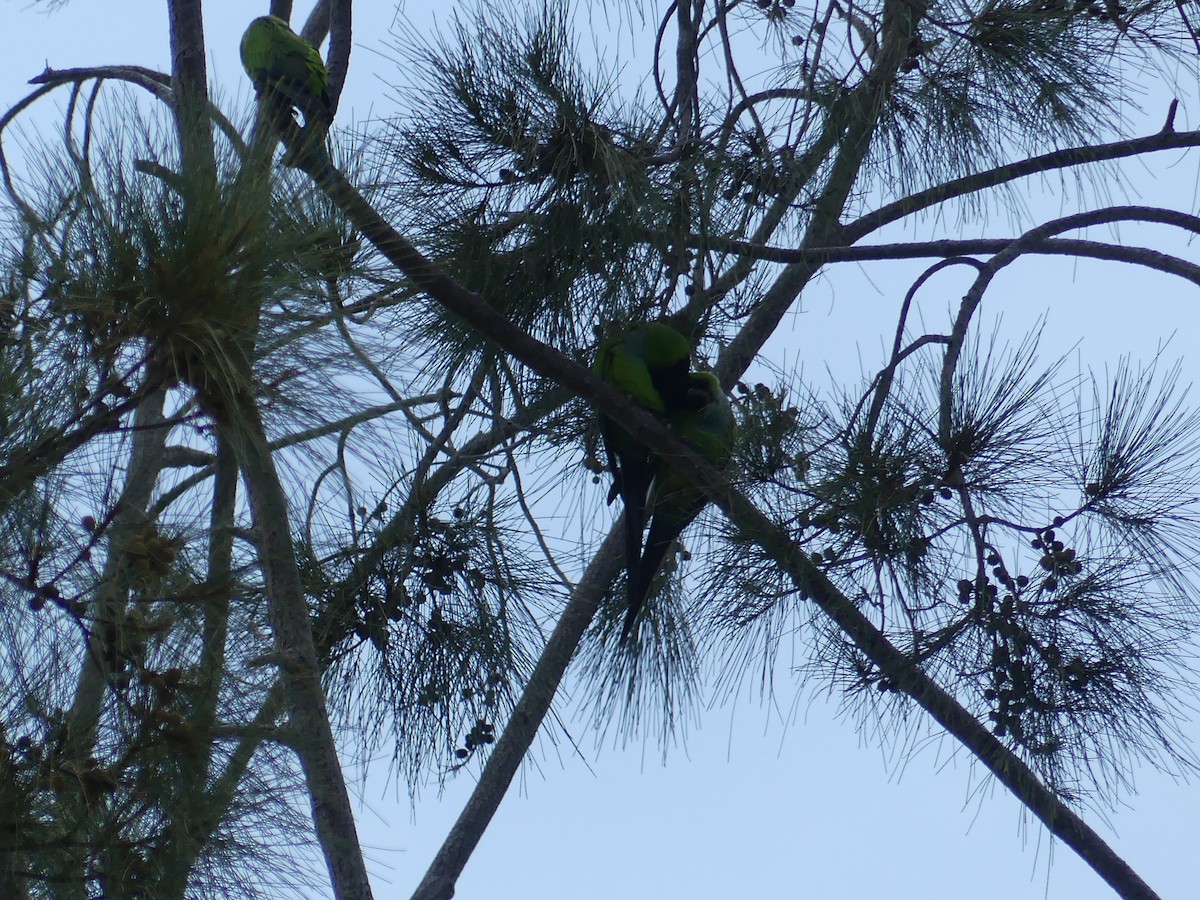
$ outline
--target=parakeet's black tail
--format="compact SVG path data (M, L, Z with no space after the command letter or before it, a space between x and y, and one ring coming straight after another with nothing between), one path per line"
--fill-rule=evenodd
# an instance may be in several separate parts
M638 564L632 571L628 595L628 606L621 636L622 644L627 640L648 597L654 580L673 545L690 519L682 523L675 523L665 528L660 520L652 520L649 534Z
M634 510L627 507L625 511L624 527L625 533L626 571L629 592L633 590L641 552L641 543L643 522Z
M636 605L631 603L627 611L621 632L620 641L623 644L627 642L635 624L639 612L643 604L640 603Z
M629 603L622 628L620 639L621 644L626 643L632 631L639 613L644 603L645 598L644 596L639 600L635 600L631 590Z
M621 482L624 507L624 526L627 593L631 598L641 591L638 578L646 516L647 494L649 489L647 473L642 471L636 466L630 466L622 473ZM632 626L632 619L627 616L621 638L623 643Z

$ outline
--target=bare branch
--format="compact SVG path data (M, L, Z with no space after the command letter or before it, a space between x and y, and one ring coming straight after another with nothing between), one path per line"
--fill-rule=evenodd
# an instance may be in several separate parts
M658 418L619 393L559 351L530 336L490 307L480 296L459 285L390 226L327 160L307 155L298 160L376 249L430 296L536 372L576 392L708 494L746 534L751 534L806 594L814 599L874 664L969 749L1054 832L1126 898L1151 898L1156 895L1090 828L1039 781L1029 768L895 647L783 532L740 494L729 488L718 471L707 465ZM454 880L499 801L490 784L488 797L477 790L415 896L425 900L452 896ZM497 768L514 771L539 722L514 715L514 736ZM1115 220L1111 217L1072 217L1030 235L1040 240L1057 230ZM563 636L561 652L569 656L586 624L560 621ZM545 683L539 677L536 690L552 694L557 681L549 674ZM1181 224L1193 217L1163 213L1160 217ZM494 790L501 792L509 779L498 773ZM550 697L529 700L538 709ZM598 565L609 556L600 553L593 562ZM1007 255L1013 259L1021 251L1018 247ZM1161 212L1139 210L1141 216Z
M172 85L175 96L175 120L179 138L184 170L204 174L206 178L216 178L216 165L207 113L209 105L202 10L202 0L168 0L168 15L172 61Z
M1179 132L1164 130L1154 135L1092 146L1075 147L1049 153L953 180L891 203L844 226L839 233L840 242L849 245L885 225L951 199L964 196L1035 174L1099 162L1131 157L1160 151L1200 146L1200 131Z
M1097 225L1130 220L1172 225L1200 235L1200 217L1171 210L1146 207L1110 207L1105 209L1072 215L1051 221L1028 231L982 266L978 275L962 301L947 348L941 375L941 407L939 417L939 434L943 441L948 441L951 424L953 375L959 360L969 324L994 276L1033 246L1057 233Z
M1011 237L863 245L842 247L782 248L716 237L695 238L689 239L689 247L707 246L711 249L767 261L786 263L806 263L817 266L834 263L943 257L947 258L996 253L1011 245L1017 239ZM1024 253L1032 255L1054 255L1089 258L1135 264L1180 277L1200 285L1200 265L1150 248L1075 239L1049 238L1026 246Z
M336 111L348 72L352 43L352 0L331 0L329 13L330 44L327 64L328 74L328 92L333 109Z
M413 895L411 900L446 900L454 895L456 882L508 789L549 709L557 688L584 633L594 617L608 584L615 578L622 561L623 522L618 521L597 551L560 617L524 690L490 756L470 797Z

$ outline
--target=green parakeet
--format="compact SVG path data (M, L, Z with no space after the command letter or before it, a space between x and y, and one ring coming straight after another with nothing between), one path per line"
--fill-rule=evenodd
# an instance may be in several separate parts
M323 131L333 121L332 107L327 91L327 72L319 52L301 37L293 32L284 20L272 15L253 19L244 34L239 48L243 65L255 86L257 95L271 104L275 114L291 118L294 107L304 114L306 130L315 125Z
M690 481L675 473L665 461L655 458L653 462L652 518L650 528L634 579L630 582L628 610L622 632L622 642L627 638L646 600L655 577L679 535L698 516L708 501L706 495L694 487ZM682 403L668 408L665 417L668 424L704 458L715 466L722 468L728 463L736 440L737 426L730 404L716 377L710 372L690 373Z
M592 369L598 376L651 411L665 417L670 409L680 409L686 405L690 383L689 368L692 347L684 336L663 323L649 323L610 339L601 345ZM652 460L648 450L614 422L601 414L599 421L609 469L613 476L613 486L608 498L609 504L619 495L624 505L627 576L631 591L641 553L642 536L646 520L646 503L653 472Z

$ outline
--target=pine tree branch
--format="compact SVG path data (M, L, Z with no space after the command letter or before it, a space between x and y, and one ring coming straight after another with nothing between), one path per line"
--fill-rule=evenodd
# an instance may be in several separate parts
M64 432L57 429L44 436L35 444L27 448L12 450L0 469L0 511L14 497L26 490L39 478L46 474L93 438L101 434L121 430L121 419L128 413L140 408L156 390L155 385L147 384L134 394L113 406L103 405L103 396L94 405L95 411L80 420L73 430Z
M963 299L951 333L942 367L940 386L939 436L945 446L949 446L952 411L952 382L970 323L983 298L984 293L997 272L1014 261L1031 247L1061 232L1123 221L1149 222L1173 226L1200 235L1200 218L1173 210L1147 207L1110 207L1104 209L1071 215L1050 221L1030 230L996 254L982 267L973 284Z
M230 809L234 802L239 788L254 756L263 742L266 735L275 733L272 726L286 710L284 683L282 677L272 685L251 724L239 729L238 742L222 770L218 773L212 786L205 794L201 802L204 810L213 811L195 824L196 831L191 835L193 845L200 849L206 846L222 822L220 814ZM163 900L175 900L168 895ZM186 892L175 896L186 897Z
M505 795L550 708L551 703L575 650L595 615L608 586L622 566L623 523L618 521L598 549L558 621L503 731L491 753L474 790L413 895L411 900L446 900L454 895L456 882Z
M676 65L676 87L673 103L676 113L676 147L684 146L694 138L699 117L698 98L698 44L697 39L698 23L693 16L693 11L699 16L700 4L693 10L692 0L678 0L675 4L676 12L677 34L675 59Z
M1162 131L1154 135L1093 146L1076 147L1051 152L971 175L952 180L893 202L844 226L839 233L840 243L847 246L885 225L947 201L1011 182L1030 175L1166 150L1183 149L1200 146L1200 131L1175 132L1169 121Z
M314 628L319 656L324 660L352 628L354 603L360 589L389 550L412 543L417 514L430 503L464 470L480 458L523 431L533 427L547 415L558 409L572 397L567 391L557 389L549 391L535 403L518 412L513 418L506 420L466 441L454 454L452 458L443 463L428 477L423 477L419 466L406 500L383 527L372 544L357 558L352 569L331 593L335 599L320 610L314 620Z
M854 242L845 238L840 220L851 192L858 180L892 84L905 60L917 27L929 4L921 0L889 0L884 5L882 38L867 77L838 101L825 126L826 134L837 137L836 151L824 186L814 205L814 211L801 247L843 246ZM725 385L732 383L749 367L769 338L773 335L795 299L819 269L818 265L805 261L790 264L780 273L733 340L723 350L714 369ZM724 288L726 278L719 280Z
M180 765L179 793L173 806L167 810L169 840L162 841L156 851L166 860L162 867L164 876L155 888L162 900L183 900L200 856L229 805L214 806L207 788L213 761L213 733L226 672L226 644L229 626L230 594L233 588L233 542L238 474L236 459L228 445L218 438L212 499L209 515L206 581L213 588L202 608L201 653L195 677L189 723L195 732L187 765Z
M1099 836L1042 783L1030 769L939 686L898 650L781 530L677 438L662 421L553 348L528 335L488 305L483 298L456 283L393 229L327 160L307 156L299 161L339 208L374 247L435 300L534 371L573 390L702 490L747 534L751 534L793 580L843 630L871 662L965 746L1055 834L1076 851L1125 900L1150 900L1157 896ZM452 847L443 847L444 859L431 869L415 896L425 900L450 897L459 870L500 801L490 794L469 800ZM530 740L539 723L522 718L513 727ZM580 634L586 626L573 622L563 639ZM535 691L552 694L557 685L539 681ZM516 767L507 755L499 768ZM531 699L530 708L541 709L543 703ZM547 680L558 669L547 664ZM522 743L514 735L511 753ZM602 552L593 562L607 558Z
M910 697L977 758L1057 837L1070 847L1124 900L1157 900L1158 896L1106 842L1055 794L1045 787L1030 768L900 650L815 566L802 549L794 545L787 534L738 493L731 490L713 498L744 533L755 533L760 544L802 590L828 615L895 688ZM719 488L719 473L712 469L701 480L698 467L686 473L706 490Z
M76 681L73 699L66 723L64 758L81 767L96 756L100 720L110 688L109 677L119 659L116 642L108 637L110 625L117 632L124 620L132 582L124 552L124 540L145 521L146 510L161 468L161 457L169 429L162 424L166 392L160 389L149 395L136 410L134 435L126 475L110 530L111 538L103 575L95 596L89 604L88 617L93 625L88 634ZM86 818L86 800L80 792L71 791L60 795L56 819L66 822L81 821ZM87 882L87 847L82 843L64 853L64 868L81 889Z
M351 0L329 0L329 11L330 44L327 63L328 77L328 93L333 111L336 112L347 75L352 47L352 7Z
M216 161L208 115L209 103L201 0L168 0L168 17L172 63L172 89L175 101L173 111L179 142L182 173L196 175L196 184L210 183L216 188Z
M305 775L317 838L322 848L335 895L342 900L368 900L372 895L347 786L338 754L320 676L307 599L304 592L291 533L287 499L281 485L259 412L252 396L243 395L232 399L236 404L231 420L217 426L236 454L246 485L258 540L258 553L263 572L270 620L278 654L289 715L289 729Z
M124 541L134 529L145 524L147 509L161 468L162 454L169 430L162 415L167 391L161 389L144 398L135 413L135 428L124 485L114 505L116 511L110 529L110 546L98 592L89 612L90 619L97 627L91 629L79 672L67 730L71 744L67 751L67 759L83 760L94 754L96 738L112 665L118 652L105 636L105 624L116 626L123 621L130 585L123 548Z
M701 247L763 261L785 263L807 263L818 267L835 263L949 257L998 253L1018 239L1013 237L926 241L834 247L784 248L718 237L694 238L688 240L688 247ZM1141 265L1200 284L1200 265L1149 248L1074 239L1049 238L1026 245L1025 254L1082 257ZM1128 221L1139 221L1132 217Z
M170 76L163 73L146 67L130 65L114 65L56 69L47 66L39 75L29 79L29 84L56 86L71 83L76 84L89 80L111 80L122 81L143 88L158 100L168 103L174 102Z
M330 12L331 0L319 0L314 6L299 33L308 43L315 47L320 47L330 32ZM288 2L289 18L292 4Z
M1077 814L1039 780L1031 769L886 637L812 561L805 551L793 542L790 535L761 512L750 500L729 486L720 472L705 462L658 421L626 398L620 414L597 402L601 409L714 501L743 534L755 535L755 543L770 555L796 586L829 616L882 675L899 690L913 699L978 759L1056 836L1073 849L1124 900L1157 900L1157 894Z
M344 433L364 423L376 420L392 412L439 401L443 394L439 392L370 407L339 419L286 435L271 442L270 449L274 452L334 434ZM149 509L150 518L154 519L186 493L213 475L216 463L211 454L183 447L168 447L164 459L164 467L175 466L199 466L198 471L175 483L170 490L164 491Z
M29 80L29 84L44 85L49 89L67 84L78 84L90 80L105 81L121 81L144 89L157 99L169 106L174 106L176 98L171 86L171 77L154 69L133 65L114 65L55 69L48 67L40 74ZM218 127L223 135L239 153L245 153L246 147L239 130L214 103L207 102L207 114ZM152 174L167 172L164 167L141 161L135 163L137 170ZM33 95L0 120L0 132L13 114L44 93L46 89Z

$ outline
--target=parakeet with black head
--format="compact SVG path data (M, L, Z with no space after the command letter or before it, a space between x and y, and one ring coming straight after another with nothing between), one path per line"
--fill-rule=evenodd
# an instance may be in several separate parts
M622 642L628 637L649 594L655 577L678 537L708 504L708 497L687 479L675 472L665 460L654 458L652 462L653 487L651 492L652 518L644 549L629 587L629 605L622 632ZM690 444L700 456L718 468L725 468L732 454L737 434L737 424L729 402L716 377L709 371L688 374L687 388L678 404L668 407L664 417L673 430Z
M326 68L318 50L294 32L284 20L273 16L263 16L253 20L244 33L239 49L243 65L255 86L258 97L270 104L275 115L293 119L293 107L303 112L306 130L324 132L332 122L333 114L331 102L327 91L328 79Z
M691 385L689 371L692 347L685 337L666 324L657 322L640 326L602 343L592 369L598 376L649 410L665 418L669 410L683 408ZM642 538L646 520L646 503L652 477L652 460L648 450L608 417L600 414L599 423L613 485L608 498L609 504L619 495L624 505L626 556L628 584L632 586L641 552Z

